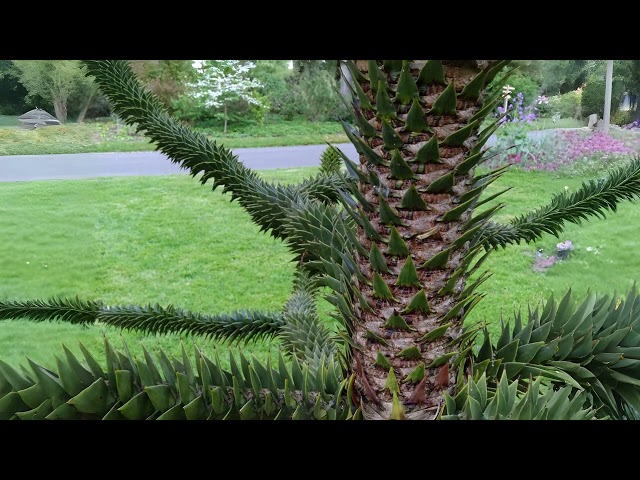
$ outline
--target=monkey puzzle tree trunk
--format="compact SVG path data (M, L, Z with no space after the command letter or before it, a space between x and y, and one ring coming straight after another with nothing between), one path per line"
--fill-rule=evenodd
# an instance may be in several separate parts
M458 358L464 357L456 340L460 335L463 316L479 297L464 288L469 264L481 247L469 248L469 241L475 230L469 223L472 206L478 198L472 188L473 169L468 168L482 154L475 135L484 116L480 94L489 77L495 75L490 61L384 61L381 69L375 61L356 61L353 69L356 118L363 138L351 137L360 155L360 170L372 181L359 183L360 215L368 220L358 231L359 242L369 254L356 256L365 280L357 283L363 298L354 298L355 312L351 369L356 374L355 387L365 418L434 418L443 400L442 390L453 389Z

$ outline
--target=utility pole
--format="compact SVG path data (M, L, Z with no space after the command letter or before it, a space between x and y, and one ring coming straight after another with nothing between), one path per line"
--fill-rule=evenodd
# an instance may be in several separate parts
M605 89L605 97L604 116L603 120L604 124L604 132L608 132L610 124L611 97L612 93L612 82L613 60L607 60L606 76Z

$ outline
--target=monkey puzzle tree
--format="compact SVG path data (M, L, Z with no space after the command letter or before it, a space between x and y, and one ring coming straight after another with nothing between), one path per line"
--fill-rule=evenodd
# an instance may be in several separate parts
M270 185L240 163L232 153L171 118L122 61L89 61L87 66L120 117L144 131L171 160L237 199L257 224L288 245L297 258L293 292L280 312L240 311L210 316L162 306L110 306L97 301L61 299L0 302L0 319L57 320L83 324L96 322L153 333L182 332L233 342L278 337L283 345L276 364L230 355L228 370L222 368L217 355L196 350L193 364L185 350L181 359L169 359L161 350L156 358L145 350L143 359L116 350L105 340L107 363L104 369L83 347L84 365L66 349L53 371L32 363L21 372L0 361L0 418L127 418L131 419L280 418L462 419L489 418L538 419L635 418L640 405L640 299L634 289L623 302L591 294L577 307L569 293L558 303L551 297L542 310L529 311L526 323L517 314L513 327L506 325L494 342L482 325L463 326L466 315L484 297L477 289L490 275L479 270L493 249L561 232L566 222L576 222L614 210L618 202L640 196L640 159L611 173L607 178L585 183L576 193L556 195L548 205L501 225L489 220L503 205L480 208L493 197L480 198L485 188L500 177L505 168L474 173L486 158L482 147L499 123L478 132L480 124L500 99L483 95L484 87L498 75L508 78L508 61L348 61L354 80L352 87L357 130L345 124L345 131L361 156L357 166L336 148L331 153L344 159L346 175L329 169L296 186ZM316 314L315 299L320 293L334 305L340 331L332 333ZM479 333L485 334L479 349L474 348Z

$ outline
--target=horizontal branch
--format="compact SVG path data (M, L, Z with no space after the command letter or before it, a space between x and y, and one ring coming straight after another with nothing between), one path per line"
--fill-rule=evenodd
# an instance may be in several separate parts
M186 311L172 306L162 307L158 305L136 306L107 306L99 302L74 299L52 299L48 300L14 301L0 301L0 320L25 318L34 321L63 321L68 323L89 325L98 322L124 329L150 333L163 334L174 333L195 335L223 341L253 341L277 335L284 324L281 314L276 312L242 311L218 315L208 315Z
M536 210L515 218L507 224L489 222L479 235L477 242L484 244L485 248L505 247L509 244L517 244L523 241L528 243L540 239L545 232L558 236L564 229L567 222L578 224L592 216L604 218L607 211L615 212L619 203L625 200L634 200L640 197L640 157L636 157L630 164L613 170L608 177L598 180L583 182L582 186L572 194L564 193L556 194L549 204Z

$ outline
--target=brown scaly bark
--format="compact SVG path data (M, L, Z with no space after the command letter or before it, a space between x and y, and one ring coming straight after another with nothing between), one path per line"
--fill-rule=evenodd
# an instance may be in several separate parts
M351 367L355 375L355 394L360 400L364 417L372 419L402 418L417 419L435 418L442 403L442 390L453 393L461 347L455 341L460 334L463 315L480 298L464 289L469 265L480 249L469 246L473 226L467 225L477 196L468 165L481 156L477 130L485 115L481 90L503 65L492 61L457 61L354 61L356 112L362 138L351 137L360 153L360 170L373 180L359 183L358 189L365 201L360 203L360 212L370 223L369 227L358 226L358 239L369 255L357 255L357 261L367 282L358 282L357 289L361 292L368 307L360 299L354 298L355 310Z

